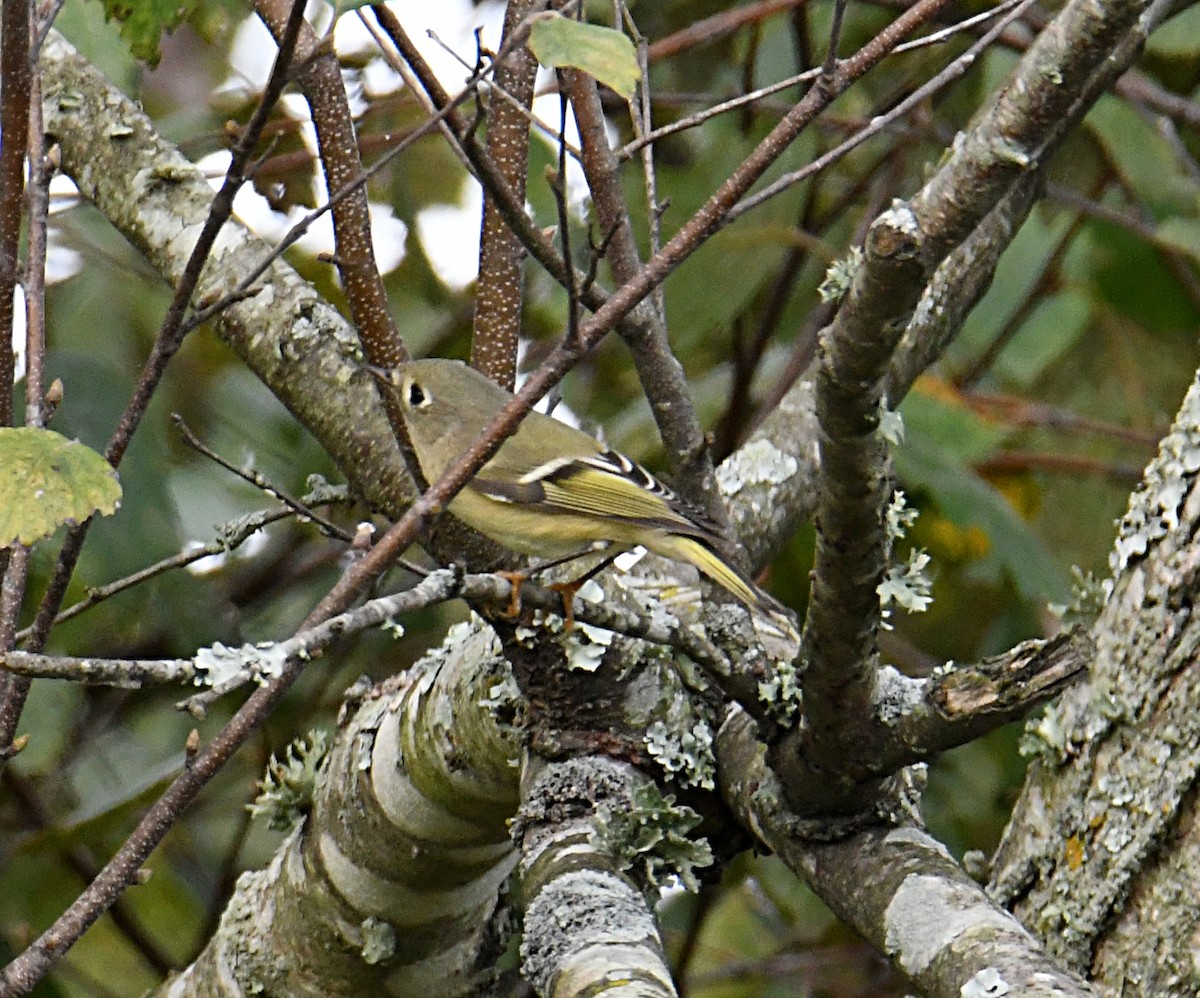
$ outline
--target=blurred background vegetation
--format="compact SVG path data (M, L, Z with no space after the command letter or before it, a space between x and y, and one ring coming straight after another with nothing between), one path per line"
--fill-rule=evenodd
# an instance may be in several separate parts
M908 540L933 555L935 603L924 616L898 618L883 647L888 660L912 673L997 652L1057 626L1046 604L1068 600L1073 565L1103 578L1114 523L1197 367L1200 320L1200 8L1191 8L1150 40L1137 89L1106 97L1056 157L1047 189L955 343L902 405L907 435L896 456L900 483L921 515ZM1031 31L1019 23L956 84L831 167L722 231L665 284L670 336L721 455L745 437L765 404L812 357L820 281L891 198L909 194L1011 66ZM0 947L15 953L71 901L179 765L188 730L216 731L235 706L219 702L203 723L172 708L180 690L126 692L38 681L21 727L33 738L4 776L0 807ZM154 875L88 933L36 995L134 995L197 954L238 872L263 864L280 839L245 811L269 755L313 727L331 728L344 690L362 674L378 680L405 667L465 612L453 605L406 620L403 640L376 634L334 652L308 671L257 737L217 778L148 864ZM68 601L216 534L218 525L271 502L182 443L168 417L176 411L209 446L299 496L313 474L337 483L340 474L311 438L210 332L201 329L184 345L120 473L126 497L119 514L95 524ZM689 997L902 995L906 989L777 862L746 855L700 894L666 899L663 921ZM110 599L59 627L50 650L122 657L189 656L203 645L273 639L289 633L337 577L345 546L289 520L203 570L171 572ZM53 428L100 449L129 395L169 298L160 281L94 210L62 195L52 225L58 278L48 291L50 372L67 390ZM240 3L211 4L165 39L157 69L136 61L95 0L68 0L57 23L70 40L143 104L162 132L219 175L230 122L246 121L275 50ZM462 168L436 133L401 155L371 183L392 306L399 328L415 355L467 356L477 215ZM803 4L675 48L663 41L728 7L712 0L632 4L639 28L659 51L650 68L658 125L808 68L822 59L831 5ZM1012 728L947 755L933 770L925 817L956 853L994 848L1024 769ZM700 204L778 119L795 89L663 140L655 149L663 228L669 233ZM566 380L564 400L577 417L621 449L663 469L655 428L624 348L612 337ZM968 44L969 36L892 58L850 91L786 155L775 173L805 164L918 85ZM240 214L270 237L283 224L269 213L313 204L319 180L301 102L287 100L277 113L256 199L239 200ZM350 13L336 35L369 163L425 114L367 49ZM565 297L541 272L527 271L527 365L562 333ZM493 49L502 5L397 5L407 24L417 6L443 7L441 36L472 64L471 24L488 23ZM769 588L803 613L813 537L803 528L771 566ZM896 3L850 4L842 51L854 50L894 16ZM540 225L557 221L544 173L554 152L536 140L528 197ZM335 302L341 295L315 240L288 259ZM56 548L39 548L32 592L39 593ZM629 163L630 203L645 216L643 179ZM350 529L370 511L350 506L330 513ZM947 9L952 22L986 8L967 1ZM613 105L613 134L629 140L628 119ZM572 244L587 247L586 205Z

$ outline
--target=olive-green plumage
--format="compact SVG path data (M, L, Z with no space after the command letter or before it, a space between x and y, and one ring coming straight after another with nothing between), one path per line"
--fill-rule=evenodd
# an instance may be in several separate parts
M448 506L453 515L501 544L522 553L555 560L606 545L611 553L641 545L663 556L691 564L753 608L771 610L774 602L718 554L720 542L712 524L630 459L607 449L592 437L547 415L530 411L517 430ZM431 483L476 439L512 395L460 361L429 359L406 363L390 374L390 383L397 391L409 435L425 478Z

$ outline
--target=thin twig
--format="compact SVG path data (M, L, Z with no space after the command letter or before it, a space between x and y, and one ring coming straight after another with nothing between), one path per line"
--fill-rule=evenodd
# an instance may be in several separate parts
M185 568L203 559L229 554L265 526L293 516L293 511L282 507L271 510L261 510L219 527L219 539L203 545L189 547L122 578L102 586L90 587L85 597L59 612L53 623L58 625L119 594L169 571ZM17 633L18 642L27 641L33 634L32 626Z
M19 651L0 653L0 663L20 675L98 685L137 688L156 685L184 685L210 682L219 663L221 678L210 689L180 705L194 710L249 682L267 680L286 663L315 660L340 641L387 624L399 617L456 597L504 608L511 600L511 581L494 574L463 575L454 569L440 569L428 574L412 588L397 594L377 598L281 641L229 648L222 645L207 648L188 659L113 659L35 654ZM578 640L588 642L587 626L679 649L712 674L728 674L731 666L726 656L706 639L684 625L669 621L664 615L635 612L611 602L599 603L577 600L574 606L575 621L586 626ZM547 588L525 582L521 590L522 606L549 616L561 610L561 595Z
M304 521L313 521L326 535L350 543L353 539L353 534L324 517L272 483L258 471L247 471L237 466L205 445L190 429L179 414L172 414L172 420L187 444L201 454L247 483L277 499Z
M981 475L1003 475L1039 471L1076 477L1085 475L1111 479L1124 485L1137 482L1142 476L1145 464L1128 462L1110 461L1076 455L1056 454L1012 450L999 453L974 464L974 470Z
M185 335L192 327L184 321L188 306L208 256L224 223L232 213L234 197L245 181L248 164L271 109L278 100L287 81L294 43L303 19L303 4L297 0L287 33L278 53L264 94L234 150L225 181L216 196L173 296L135 390L105 450L105 457L114 467L118 466L145 413L167 365L179 348ZM91 522L89 520L69 531L34 622L31 644L36 650L43 647L59 608Z
M727 223L755 209L768 200L826 168L869 139L878 134L933 95L967 73L981 53L991 45L1008 24L1018 19L1026 9L1033 6L1037 0L1018 0L1003 18L961 55L885 113L876 117L865 127L848 139L798 170L785 174L753 195L744 199L730 211Z
M738 110L748 105L758 103L775 94L795 86L815 80L824 72L824 68L813 68L747 93L728 99L694 114L640 135L617 150L618 159L626 160L645 145L679 132L691 129L716 116ZM979 25L1004 15L1013 8L1021 4L1023 0L1005 0L982 13L966 19L932 34L897 45L891 55L898 55L939 44L958 34L976 29ZM708 100L697 96L696 100Z
M974 391L963 395L963 401L973 410L988 418L1002 420L1018 426L1047 428L1059 431L1092 434L1102 437L1121 440L1140 446L1155 448L1161 440L1162 432L1144 430L1086 417L1065 408L1012 395Z

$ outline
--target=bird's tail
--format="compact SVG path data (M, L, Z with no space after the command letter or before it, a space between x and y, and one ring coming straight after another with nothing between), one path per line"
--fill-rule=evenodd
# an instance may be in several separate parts
M776 635L799 643L799 633L791 613L782 604L762 590L703 541L691 536L680 534L669 534L658 548L658 553L691 563L700 571L742 601L755 614L756 624L768 624Z

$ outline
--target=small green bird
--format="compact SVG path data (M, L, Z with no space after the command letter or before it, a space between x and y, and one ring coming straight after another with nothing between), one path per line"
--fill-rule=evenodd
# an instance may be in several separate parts
M720 554L721 543L716 526L630 458L607 448L588 434L537 411L528 413L519 428L448 505L451 513L470 526L509 549L541 558L564 560L602 548L612 556L639 545L668 558L689 563L754 609L776 617L782 608ZM428 359L409 362L385 373L387 386L397 393L410 439L425 478L432 484L467 449L513 396L482 374L456 360Z

